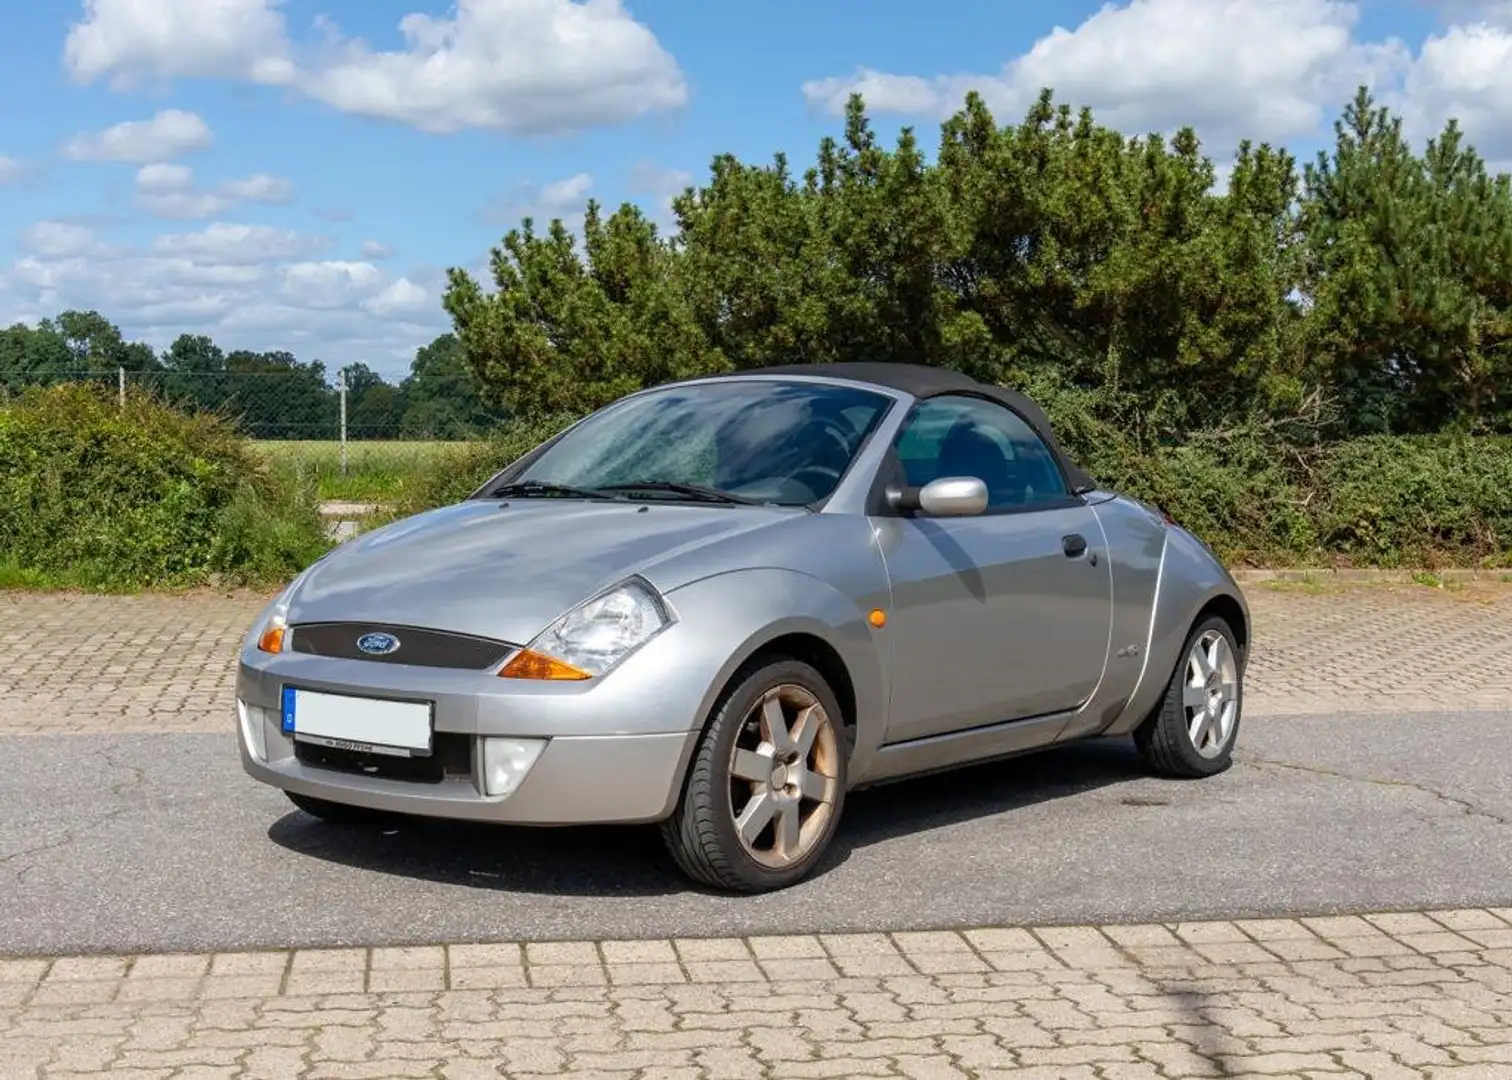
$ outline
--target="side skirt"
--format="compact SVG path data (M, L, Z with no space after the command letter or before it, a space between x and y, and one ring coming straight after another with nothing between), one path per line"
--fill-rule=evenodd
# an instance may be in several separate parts
M863 776L854 781L852 788L857 790L884 782L944 771L1052 747L1073 713L1058 713L1042 717L1014 721L887 745L877 750Z

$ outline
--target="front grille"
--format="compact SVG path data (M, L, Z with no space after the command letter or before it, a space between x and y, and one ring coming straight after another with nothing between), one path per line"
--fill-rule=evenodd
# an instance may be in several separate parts
M472 776L472 738L466 734L437 732L433 739L433 749L430 756L408 758L326 747L300 741L295 742L295 758L304 765L354 775L418 783L438 784L450 778Z
M337 658L431 667L482 670L493 668L502 662L515 648L511 644L481 637L426 629L369 623L298 624L292 628L291 647L294 652ZM386 633L399 641L399 647L389 654L377 655L362 651L357 644L364 635Z

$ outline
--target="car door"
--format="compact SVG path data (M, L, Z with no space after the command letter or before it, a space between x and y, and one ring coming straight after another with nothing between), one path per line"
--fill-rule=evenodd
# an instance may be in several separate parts
M892 663L891 700L886 742L893 743L1075 709L1088 699L1102 677L1111 625L1111 576L1103 538L1093 510L1070 491L1056 459L1028 422L1004 404L969 395L944 395L918 403L900 429L892 450L895 470L914 488L946 476L973 476L987 484L989 499L985 512L964 518L890 514L873 519L894 594L887 624Z

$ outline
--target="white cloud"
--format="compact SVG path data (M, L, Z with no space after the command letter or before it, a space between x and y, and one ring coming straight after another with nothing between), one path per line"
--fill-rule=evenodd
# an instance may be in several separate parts
M63 221L45 220L37 222L22 231L21 240L23 249L32 254L49 258L64 258L80 255L96 247L97 241L94 232L86 227Z
M367 262L336 261L294 263L281 269L281 289L284 297L314 308L339 308L373 295L382 288L383 275L377 267Z
M593 177L587 173L579 173L564 179L547 184L540 190L539 201L542 206L565 209L585 201L593 183Z
M83 161L120 161L136 163L163 162L191 151L208 148L214 141L213 133L204 120L195 113L174 109L159 111L149 120L123 122L99 132L79 134L66 142L62 151L67 158Z
M229 181L220 188L229 199L246 202L275 204L289 201L292 196L292 186L288 180L265 173L256 173L244 179Z
M459 0L445 17L415 11L398 20L404 48L378 51L360 38L348 38L325 16L316 20L326 39L297 62L278 0L85 0L85 18L71 28L64 50L64 67L82 84L106 77L116 89L174 77L226 78L287 87L341 111L401 123L435 133L485 128L515 134L554 132L623 122L684 104L688 94L682 71L650 30L626 11L620 0Z
M526 183L514 185L507 193L491 201L478 211L477 217L485 223L518 227L526 216L532 218L537 232L542 232L552 219L561 219L570 230L576 232L581 230L588 197L595 180L590 173L578 173L562 179L537 186Z
M331 367L361 359L390 377L403 374L415 348L447 329L447 319L436 299L445 283L441 276L390 275L368 261L321 260L319 253L329 246L328 238L275 229L220 224L195 233L167 235L142 247L109 246L85 226L63 221L36 222L24 232L21 256L0 267L0 326L21 319L29 322L71 307L98 309L115 321L129 338L147 341L160 350L182 333L209 333L223 348L286 349L305 360L322 359Z
M138 192L133 204L142 212L158 218L186 221L208 219L224 213L230 206L229 200L212 193L198 191Z
M638 22L615 0L459 0L449 19L413 12L398 22L406 47L401 51L375 51L361 40L341 38L337 31L321 60L300 75L300 90L341 111L405 123L423 130L444 133L479 127L523 135L626 122L646 113L679 107L687 100L686 84L677 63L646 26Z
M363 301L362 308L381 317L386 317L404 314L418 314L432 303L429 291L402 276L388 285L375 295Z
M195 188L192 170L187 166L158 163L142 166L137 173L135 203L138 210L158 217L181 220L205 219L217 216L240 202L281 203L292 199L292 186L287 180L264 173L255 174L244 179L228 181L211 190L203 190Z
M18 181L22 176L25 170L22 163L11 157L0 155L0 185L5 185Z
M651 197L655 200L654 207L649 215L663 232L673 230L676 224L672 206L674 199L684 191L693 181L693 175L686 171L661 167L647 161L640 161L633 166L629 178L629 186L634 193Z
M630 174L630 185L633 190L640 193L659 195L678 193L692 183L693 177L691 173L683 170L661 167L651 162L642 160L633 165Z
M1438 135L1448 117L1457 117L1468 137L1482 156L1502 168L1512 166L1512 17L1506 26L1483 22L1452 26L1426 40L1404 84L1404 121L1409 134L1420 139Z
M391 247L375 240L367 240L362 244L361 253L365 259L374 260L381 260L389 257L394 253Z
M293 73L279 0L84 0L84 18L69 29L64 48L64 66L74 80L85 85L105 77L117 89L173 77L224 77L274 84L287 83Z
M217 222L198 232L160 235L153 243L152 250L158 255L186 257L198 261L223 264L252 263L305 257L330 247L333 241L328 237L303 234L291 229L268 226Z
M191 187L193 180L193 170L188 166L164 163L153 163L141 167L136 174L136 186L139 192L158 192L181 191Z
M1395 39L1371 43L1355 39L1358 5L1340 0L1133 0L1106 4L1074 29L1058 27L992 74L906 75L860 69L853 76L816 79L802 87L812 105L833 113L842 112L849 92L862 91L870 112L944 116L960 107L968 90L977 89L992 108L1016 119L1045 85L1053 88L1059 100L1093 107L1099 120L1128 133L1167 132L1191 123L1210 144L1229 149L1241 138L1276 141L1315 134L1360 83L1377 84L1403 73L1411 60L1406 45Z

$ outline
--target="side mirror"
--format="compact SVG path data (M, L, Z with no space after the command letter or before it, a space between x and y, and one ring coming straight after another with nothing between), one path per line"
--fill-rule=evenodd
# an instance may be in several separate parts
M920 488L891 489L888 493L890 503L895 509L906 512L918 512L930 517L947 517L974 516L984 512L989 502L987 487L982 480L972 477L945 477L934 480Z

